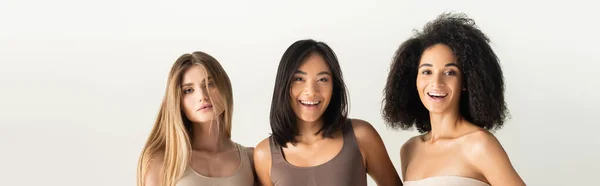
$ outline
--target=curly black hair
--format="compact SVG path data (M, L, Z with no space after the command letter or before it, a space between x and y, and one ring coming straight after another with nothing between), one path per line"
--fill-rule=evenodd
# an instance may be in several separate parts
M419 62L424 50L437 44L443 44L452 49L462 72L462 84L466 90L460 96L460 114L468 121L487 130L493 130L501 128L507 116L508 112L504 98L504 79L498 58L489 44L490 40L476 25L474 20L463 13L443 13L434 20L426 24L422 32L416 31L415 35L402 43L394 55L384 92L383 106L382 113L386 124L394 129L400 128L404 130L411 129L414 125L421 134L431 130L429 112L421 101L416 86L416 81Z

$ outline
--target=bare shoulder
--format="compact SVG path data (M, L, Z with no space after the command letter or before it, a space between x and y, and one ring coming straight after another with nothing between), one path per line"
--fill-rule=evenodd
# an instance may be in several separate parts
M464 136L463 147L463 153L467 160L470 162L474 169L479 171L479 173L483 175L491 185L498 185L501 183L505 185L525 185L525 184L514 168L505 150L497 138L491 133L485 130L480 130L468 134Z
M407 167L409 163L411 160L419 141L420 140L422 135L418 135L410 138L405 142L403 144L400 149L401 174L404 179L406 177L406 173Z
M477 130L479 131L472 132L464 136L464 140L463 144L467 148L471 150L471 152L475 152L475 154L484 153L484 155L487 151L492 150L498 150L503 149L499 141L493 134L488 131L484 130Z
M506 159L507 155L504 149L499 141L493 134L488 131L484 130L480 130L468 134L464 136L463 147L465 156L469 159L475 164L480 164L487 161L495 161L501 159Z
M364 158L373 152L383 152L382 149L385 150L385 147L381 137L373 126L369 122L359 119L352 119L351 121L353 129L357 144L362 153Z
M250 165L252 168L252 172L255 172L255 168L254 157L253 152L254 154L254 147L245 147L247 154L247 155L249 159Z
M375 128L368 122L360 119L351 119L352 126L356 137L359 141L372 139L374 137L379 137L379 135Z
M413 154L417 150L415 150L418 146L421 139L422 135L418 135L410 138L405 142L403 144L400 149L400 155L401 163L404 165L408 165L406 164L410 161Z
M358 147L361 152L365 168L368 175L379 185L401 185L401 182L397 172L387 152L384 142L374 127L366 121L358 119L352 119L351 121Z
M409 155L410 153L414 151L414 150L417 146L420 139L421 139L422 135L418 135L410 138L405 142L403 144L400 149L400 153L401 157L405 157Z
M270 143L270 139L271 138L267 137L257 144L255 148L252 149L253 155L253 157L256 163L261 163L268 162L271 160Z
M258 181L257 185L269 186L273 185L270 178L271 164L271 160L270 137L266 138L257 144L253 151L253 155L255 171L257 178L256 180Z

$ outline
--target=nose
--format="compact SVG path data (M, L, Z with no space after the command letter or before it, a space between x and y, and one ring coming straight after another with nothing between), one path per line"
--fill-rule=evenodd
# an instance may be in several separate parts
M207 88L204 86L200 86L199 89L200 87L200 91L198 91L199 93L199 101L205 101L209 100L209 97Z
M305 85L303 92L305 95L310 96L314 95L317 91L318 93L318 88L316 84L316 82L309 81L311 82L307 82Z
M431 78L431 80L430 84L435 87L445 86L444 85L444 81L443 77L444 78L443 74L435 73L434 75L433 73L433 78Z

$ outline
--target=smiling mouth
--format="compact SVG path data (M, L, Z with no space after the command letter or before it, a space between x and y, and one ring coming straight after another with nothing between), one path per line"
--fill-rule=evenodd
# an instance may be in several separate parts
M299 103L304 106L309 107L314 107L318 106L321 102L322 101L304 101L300 100Z
M446 97L447 95L448 97L448 93L440 93L432 92L428 92L427 95L432 98L435 99L442 99Z

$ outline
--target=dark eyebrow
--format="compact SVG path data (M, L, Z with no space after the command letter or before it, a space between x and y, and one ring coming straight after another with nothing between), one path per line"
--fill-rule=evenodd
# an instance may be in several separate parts
M298 70L294 73L296 74L300 74L305 75L308 73Z
M449 63L445 64L445 67L448 67L453 66L458 68L458 65L456 63L452 62L453 63ZM428 67L432 67L432 65L428 63L423 63L425 64L421 64L419 67L419 68L427 66Z
M330 75L331 77L331 73L330 73L326 71L323 71L317 74L318 75Z
M328 75L332 76L332 75L331 73L326 71L321 71L323 72L320 72L316 75ZM307 73L299 70L294 73L297 74L307 75Z
M417 68L426 67L424 66L432 67L432 64L426 63L422 64Z
M453 66L458 68L458 65L455 63L449 63L444 66L447 67Z

